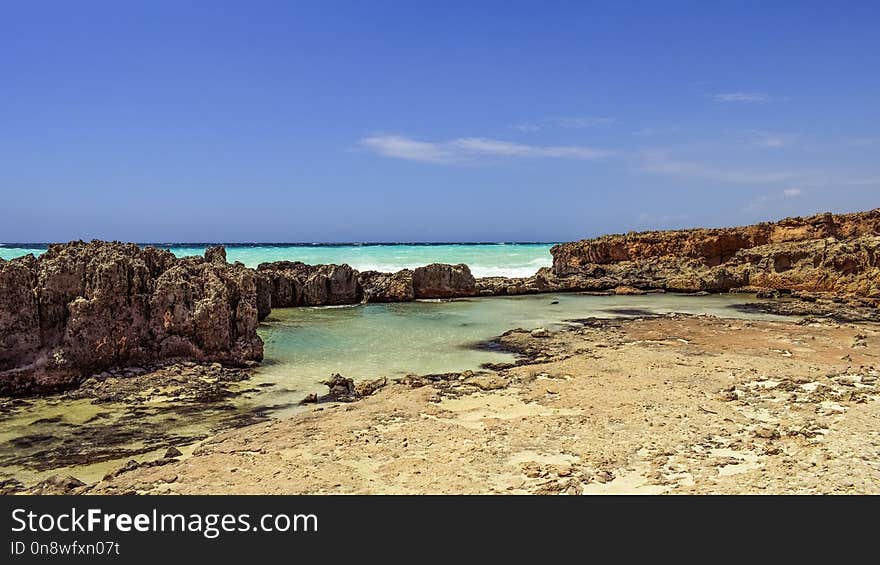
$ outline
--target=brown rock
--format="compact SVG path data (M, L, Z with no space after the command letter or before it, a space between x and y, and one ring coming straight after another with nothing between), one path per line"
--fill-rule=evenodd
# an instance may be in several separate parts
M405 302L414 300L413 279L413 271L405 269L392 274L375 271L365 271L360 273L358 278L362 293L362 302Z
M298 262L281 261L261 264L257 267L258 274L265 278L261 286L270 296L271 308L298 306L313 306L355 304L361 301L361 292L357 272L348 265L321 265L313 266Z
M257 268L258 275L263 279L260 283L263 292L268 292L270 296L270 302L271 308L289 307L302 305L302 287L312 267L301 262L280 261L269 263L262 263Z
M302 303L307 306L322 305L336 305L355 304L360 302L361 295L358 280L358 273L348 265L334 265L321 265L313 267L303 285L302 290Z
M614 294L619 295L642 295L646 294L646 291L642 290L629 286L619 286L614 289Z
M447 298L473 296L477 293L476 282L467 265L462 264L454 265L438 264L437 263L417 268L413 272L413 288L415 298Z
M111 367L130 366L172 358L242 364L248 360L262 360L262 342L257 335L256 287L252 269L194 257L179 259L169 252L128 244L93 241L51 246L40 258L27 257L0 263L0 373L0 394L40 393L74 386L83 378Z
M607 290L622 286L643 289L660 289L683 292L726 292L737 288L791 290L869 297L877 287L876 281L880 278L880 209L845 215L821 214L805 218L788 218L778 222L731 228L647 232L612 235L554 246L551 251L554 258L552 286L559 290Z
M224 246L216 246L212 247L208 247L206 250L204 255L206 260L213 263L226 263L227 261L226 251Z
M0 260L0 371L7 371L20 365L22 359L33 358L41 345L39 309L36 291L36 261L33 256L27 256L13 261Z
M256 293L256 302L258 317L258 321L264 320L270 313L272 308L273 282L271 278L268 274L261 272L255 273Z

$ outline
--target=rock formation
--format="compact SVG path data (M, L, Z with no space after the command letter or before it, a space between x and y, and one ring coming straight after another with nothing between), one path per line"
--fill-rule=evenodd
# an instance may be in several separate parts
M364 271L359 274L359 283L362 290L363 302L401 302L412 301L415 297L413 286L413 271L405 269L394 273L384 273L376 271Z
M300 262L281 261L269 263L261 263L256 271L267 280L271 299L271 307L316 306L352 304L360 302L362 294L358 280L358 273L348 265L308 265Z
M860 307L876 308L880 302L880 209L867 212L841 215L826 214L734 228L677 230L610 235L552 247L553 265L525 278L490 277L475 279L466 265L433 264L396 273L358 272L347 265L314 265L285 261L261 264L255 271L239 263L228 265L223 247L209 248L204 257L177 258L170 252L128 244L93 241L50 246L44 255L0 262L0 395L50 391L71 386L90 374L107 368L174 359L240 364L262 358L262 342L256 333L257 322L268 316L272 308L353 304L361 302L396 302L427 299L575 291L632 294L648 291L725 292L733 290L778 291L821 301L846 299Z
M471 296L477 294L476 282L467 265L463 264L453 265L439 264L436 263L414 269L412 279L415 298L447 298Z
M28 256L10 261L0 261L0 394L23 394L43 392L69 387L91 374L107 368L171 359L219 362L235 365L262 359L263 345L257 334L257 291L254 271L239 264L227 265L223 248L209 250L207 259L192 257L178 259L170 252L128 244L93 241L53 245L37 259Z
M309 265L299 262L280 261L260 264L257 269L260 304L264 302L263 295L268 296L269 308L353 304L361 302L402 302L422 298L448 298L472 296L477 294L476 281L466 265L433 264L413 270L404 269L395 273L383 273L375 271L358 272L347 265ZM261 320L263 311L269 311L261 306Z
M554 286L558 289L605 290L626 286L644 290L653 289L688 292L702 291L724 292L736 289L780 289L790 291L822 292L871 299L880 298L880 209L861 213L837 215L827 213L804 218L790 218L774 223L764 223L745 227L646 232L606 236L552 247Z
M880 235L880 209L865 212L839 215L826 213L804 218L797 217L743 227L657 231L611 235L554 246L551 252L554 257L554 270L557 275L578 273L583 267L592 264L600 265L659 258L697 259L707 266L718 266L731 261L738 251L766 245L833 238L837 240L846 240L865 235Z
M352 402L366 398L385 386L388 382L386 377L372 380L362 380L356 383L353 379L344 377L337 373L332 376L329 380L322 383L329 388L328 394L320 396L314 393L310 394L299 403L304 404L330 402Z

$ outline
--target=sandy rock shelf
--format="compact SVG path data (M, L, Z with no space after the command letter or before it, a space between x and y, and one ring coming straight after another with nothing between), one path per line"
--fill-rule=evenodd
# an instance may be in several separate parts
M522 364L497 371L446 375L435 379L410 378L385 387L359 402L323 405L301 416L246 427L211 438L186 459L159 466L138 468L78 490L91 493L521 493L552 494L664 493L880 493L880 447L878 369L880 362L880 326L874 324L767 322L721 319L705 316L671 316L623 321L585 321L584 325L536 337L525 331L507 332L499 345L522 353Z

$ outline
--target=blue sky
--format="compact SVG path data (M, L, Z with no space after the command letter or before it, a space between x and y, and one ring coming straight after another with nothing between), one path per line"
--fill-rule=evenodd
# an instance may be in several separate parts
M703 225L732 225L820 211L848 211L880 207L880 4L873 2L329 2L37 1L3 3L0 12L0 241L55 241L96 238L142 241L346 241L567 240L608 232Z

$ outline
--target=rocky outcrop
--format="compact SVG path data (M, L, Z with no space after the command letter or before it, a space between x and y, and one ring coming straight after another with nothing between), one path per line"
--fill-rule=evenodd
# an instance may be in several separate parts
M320 396L314 393L310 394L299 403L304 404L332 402L353 402L368 397L387 385L387 379L385 377L373 380L362 380L356 383L353 379L344 377L339 374L334 374L329 380L322 383L329 388L328 394Z
M258 317L258 321L262 321L269 316L272 308L272 299L274 291L273 279L265 273L259 272L255 272L256 294L256 302Z
M270 295L270 309L297 306L302 305L302 285L312 267L300 262L280 261L271 263L263 263L258 266L257 271L260 280L265 281L260 283L261 288Z
M657 231L611 235L554 246L551 250L554 260L553 268L557 275L578 274L584 267L594 264L600 265L660 258L696 259L706 266L717 266L730 262L738 251L766 245L832 238L839 240L850 239L865 235L880 235L880 208L872 211L851 214L837 215L826 213L804 218L788 218L774 223L768 222L749 226L711 229L706 228L683 230Z
M472 296L477 294L476 281L467 265L463 264L453 265L440 264L436 263L414 269L412 278L415 298L448 298Z
M540 268L536 274L530 277L517 278L499 277L485 277L476 279L476 293L481 296L498 296L532 294L557 291L566 289L559 286L555 276L549 268Z
M354 304L360 302L361 292L357 272L348 265L321 265L313 266L298 262L281 261L260 264L257 269L258 274L266 281L265 288L271 297L270 307L316 306Z
M413 271L405 269L394 273L386 273L375 271L365 271L360 273L358 279L362 290L363 302L403 302L412 301L415 296L413 286Z
M553 287L576 290L606 290L624 286L642 290L657 289L685 292L725 292L737 289L781 289L880 298L880 209L872 211L845 215L822 214L805 218L789 218L778 222L731 228L647 232L607 236L554 246L551 250L553 257Z
M309 265L299 262L282 261L260 264L257 269L260 304L268 301L268 308L261 307L261 311L282 307L339 305L366 302L403 302L421 298L451 298L477 295L476 281L466 265L454 265L434 264L412 270L405 269L394 273L367 271L360 273L347 265Z
M258 313L255 272L239 264L227 265L222 249L209 251L210 260L197 257L178 259L170 252L128 244L93 241L50 246L37 260L30 256L0 263L0 394L38 393L70 387L88 375L108 368L171 359L219 362L236 365L262 359L263 345L256 333Z
M358 279L358 273L347 264L335 265L321 265L313 267L302 285L302 297L303 305L340 305L356 303L360 301L361 295Z
M225 249L223 246L213 246L207 248L204 255L206 260L213 263L218 263L223 264L227 262L227 257Z
M241 364L262 358L262 343L256 333L257 322L268 316L272 308L355 304L361 302L399 302L412 300L577 291L628 294L650 291L709 292L782 290L788 293L815 293L857 301L860 308L880 305L880 210L846 215L824 214L736 228L677 230L614 235L553 246L553 267L526 278L491 277L475 279L466 265L433 264L396 273L358 272L347 265L313 265L287 261L262 264L255 270L227 262L223 247L208 248L204 257L177 258L170 252L128 244L99 242L53 245L37 259L30 256L0 263L0 394L22 394L66 388L103 369L174 359Z
M880 299L880 234L861 236L842 241L832 238L801 242L791 242L765 246L741 251L735 260L749 275L749 285L753 287L838 294L842 296L849 295Z

